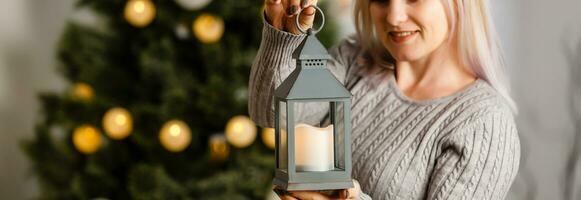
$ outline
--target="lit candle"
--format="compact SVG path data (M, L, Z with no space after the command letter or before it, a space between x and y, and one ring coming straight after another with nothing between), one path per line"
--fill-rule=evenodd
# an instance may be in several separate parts
M295 126L295 163L297 171L329 171L334 169L334 156L333 133L333 125L330 125L325 128L320 128L301 123Z

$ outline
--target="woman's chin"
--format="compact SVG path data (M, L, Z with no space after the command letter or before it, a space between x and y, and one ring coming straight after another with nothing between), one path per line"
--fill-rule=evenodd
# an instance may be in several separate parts
M419 59L421 56L419 52L418 54L417 48L414 48L411 47L407 48L400 48L389 50L389 51L391 55L396 61L403 62L408 62Z

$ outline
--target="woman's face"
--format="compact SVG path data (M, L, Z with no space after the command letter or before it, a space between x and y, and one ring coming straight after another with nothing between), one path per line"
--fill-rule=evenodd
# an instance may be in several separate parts
M370 11L374 25L375 25L378 38L396 61L402 62L411 62L419 60L428 56L441 46L447 38L449 26L447 13L441 0L370 0Z

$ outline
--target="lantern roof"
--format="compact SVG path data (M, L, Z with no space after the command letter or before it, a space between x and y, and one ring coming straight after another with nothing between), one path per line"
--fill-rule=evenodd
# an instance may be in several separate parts
M341 98L350 98L351 94L335 76L323 65L316 67L309 67L301 66L301 61L297 61L297 67L281 84L275 91L274 96L285 99L318 99ZM300 60L307 59L323 60L317 62L326 63L330 56L325 48L313 34L308 34L299 47L294 52L293 57Z
M313 59L323 59L327 60L332 58L331 57L328 53L326 49L320 42L316 37L315 34L310 33L312 34L307 34L306 38L302 41L300 45L296 48L292 55L294 59L302 60Z

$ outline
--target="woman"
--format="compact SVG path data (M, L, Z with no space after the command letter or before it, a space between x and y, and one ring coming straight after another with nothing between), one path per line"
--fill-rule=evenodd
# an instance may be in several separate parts
M344 198L353 199L504 199L518 171L520 152L520 144L513 116L516 111L516 106L508 94L507 82L504 78L502 56L488 10L488 0L356 0L355 5L356 36L348 38L330 50L333 59L327 64L332 73L352 92L352 139L353 177L356 181L355 187L342 192ZM251 116L260 126L273 127L272 92L295 67L290 55L304 37L299 34L293 22L295 17L300 14L302 25L311 26L315 10L310 8L299 14L300 9L317 1L281 0L266 0L264 29L262 42L251 73L249 110ZM330 199L325 194L312 191L302 191L282 194L281 199Z

